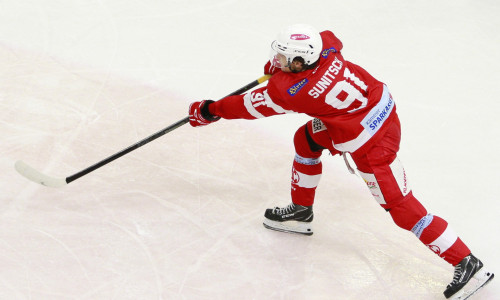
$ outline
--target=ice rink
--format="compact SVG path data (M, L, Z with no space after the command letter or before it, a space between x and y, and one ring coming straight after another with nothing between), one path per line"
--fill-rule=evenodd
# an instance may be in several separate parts
M362 66L390 87L404 130L400 154L415 194L431 213L443 217L490 270L500 274L499 128L500 106L500 2L496 0L467 1L463 0L298 1L228 0L102 1L0 0L0 299L333 299L344 300L445 299L442 292L453 277L453 267L428 250L414 235L395 226L387 213L376 204L361 178L348 172L342 158L323 155L324 171L315 202L314 235L309 237L270 231L261 226L265 208L289 204L291 164L294 156L293 133L310 118L296 114L255 121L223 121L204 128L184 126L63 187L49 188L30 182L15 171L14 161L21 160L52 176L67 177L187 116L188 103L202 99L218 99L261 76L271 42L280 29L293 23L309 23L322 30L331 29L344 43L343 56ZM500 300L500 279L495 279L473 299Z

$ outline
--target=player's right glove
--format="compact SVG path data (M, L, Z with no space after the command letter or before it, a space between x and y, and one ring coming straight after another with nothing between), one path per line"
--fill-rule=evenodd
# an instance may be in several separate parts
M190 104L189 111L189 122L191 126L196 127L200 126L204 126L219 120L222 117L211 115L208 108L210 104L214 102L213 100L204 100L202 101L194 102Z
M281 71L281 69L276 67L272 65L270 61L268 61L264 67L264 74L267 75L273 75Z

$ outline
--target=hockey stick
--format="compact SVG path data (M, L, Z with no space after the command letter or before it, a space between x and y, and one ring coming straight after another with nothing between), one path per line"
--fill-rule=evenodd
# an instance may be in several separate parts
M61 187L105 165L158 138L171 131L172 131L189 122L189 117L185 117L185 118L163 129L116 153L86 168L75 174L65 178L55 178L42 173L33 168L24 162L20 160L15 163L15 169L23 176L30 180L45 186L54 187ZM271 76L269 75L265 75L250 83L228 95L225 97L241 94L251 89L268 80Z

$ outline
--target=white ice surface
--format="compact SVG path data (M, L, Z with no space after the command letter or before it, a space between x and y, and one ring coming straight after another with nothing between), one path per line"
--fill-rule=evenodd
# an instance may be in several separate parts
M220 97L261 76L270 42L278 30L289 24L303 22L335 31L344 43L344 57L359 64L388 85L396 100L404 131L400 155L410 177L414 192L429 211L446 219L477 256L491 269L500 273L500 244L499 165L500 65L500 3L496 0L468 1L408 1L396 0L366 1L272 1L202 0L182 1L89 1L7 0L0 4L0 299L368 299L444 299L442 292L452 276L452 268L424 247L412 234L397 228L371 197L361 179L348 173L341 159L324 155L324 173L315 204L314 236L306 237L270 231L261 226L265 208L289 203L289 171L294 152L292 138L296 128L309 119L303 116L284 116L255 121L222 121L206 128L194 129L187 125L58 190L34 184L17 174L13 164L20 159L54 177L67 177L186 116L188 104L193 100ZM500 299L500 279L496 279L474 299Z

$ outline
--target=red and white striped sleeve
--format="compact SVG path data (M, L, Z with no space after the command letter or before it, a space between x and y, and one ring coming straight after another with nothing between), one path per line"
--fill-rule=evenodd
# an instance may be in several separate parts
M219 116L225 119L255 119L267 117L280 114L290 113L294 113L294 111L284 109L283 107L279 105L269 96L267 87L263 87L243 95L230 96L211 104L209 108L209 112L214 115Z

